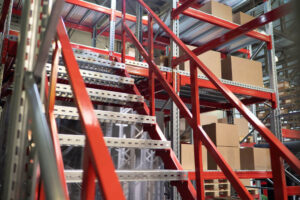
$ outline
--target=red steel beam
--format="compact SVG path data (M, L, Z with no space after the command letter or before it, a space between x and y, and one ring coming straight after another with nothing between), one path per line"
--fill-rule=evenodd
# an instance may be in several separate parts
M287 195L289 196L298 195L299 197L300 193L300 186L288 186L287 189Z
M151 116L155 116L155 77L154 73L150 67L149 70L149 90L149 94L150 114ZM148 48L150 59L153 60L154 58L154 52L153 35L153 21L151 15L148 15ZM125 28L123 26L124 30L125 32Z
M272 173L272 171L235 171L239 179L260 179L273 178ZM203 174L205 180L218 179L226 179L226 178L225 174L221 171L204 171ZM195 180L195 172L193 171L187 173L190 180Z
M275 200L286 200L288 199L286 181L285 172L282 159L279 155L278 151L276 151L274 147L270 147L271 165L273 174L274 190L274 194Z
M110 15L112 14L112 10L109 8L92 3L86 1L76 0L65 0L65 2L71 4L92 10L98 12L105 14ZM134 22L136 22L136 16L130 15L131 14L126 14L126 20ZM115 16L118 18L122 18L122 12L116 10L115 12ZM142 20L142 22L145 26L146 25L148 24L147 20Z
M296 156L285 146L281 143L269 129L246 107L224 84L212 73L210 69L205 66L194 53L194 52L189 49L162 21L144 2L143 0L136 0L144 7L148 13L150 13L155 20L166 32L180 48L182 48L187 55L195 62L197 63L197 66L204 74L215 86L239 111L250 123L254 128L260 132L260 133L271 146L278 152L280 156L284 158L290 166L294 169L296 173L300 174L300 162ZM251 27L253 28L257 27L255 23L259 23L264 24L271 20L273 20L286 14L291 10L291 3L287 3L255 19L238 28L239 32L244 32L243 28ZM157 69L160 75L160 71L152 61L146 59L149 65L155 69ZM175 99L180 98L176 95L173 95L174 91L173 90L167 91ZM133 40L137 38L135 38L130 35L135 44L140 44ZM142 51L143 51L142 46L136 46ZM128 31L126 26L127 33L130 34L131 32L129 29ZM187 112L184 116L188 116L191 114ZM181 99L177 104L182 104ZM161 82L166 81L164 80L160 80ZM236 186L239 188L239 185Z
M199 20L213 24L217 26L231 30L233 30L239 27L240 26L236 24L222 19L211 15L201 11L189 8L182 13L182 14ZM270 38L268 35L260 33L261 32L255 31L249 31L249 32L245 34L249 37L255 38L255 39L267 42L270 42Z
M194 132L193 136L194 142L194 155L196 174L196 180L197 198L198 200L205 199L204 183L203 172L203 166L202 159L203 161L202 152L202 142L199 136L201 134L197 128L200 124L200 114L199 93L199 87L197 83L198 76L197 67L195 63L191 62L190 66L191 78L191 95L192 109L192 113L194 121L194 125L190 127L192 127Z
M234 29L215 39L214 39L207 43L193 50L194 55L199 55L209 50L215 49L215 48L224 44L242 35L246 34L250 31L254 29L264 25L270 22L280 18L286 15L291 12L292 8L292 3L287 3L277 8L254 19L249 22ZM180 63L185 61L191 58L189 54L184 54L184 55L178 58L174 59L172 66L176 66ZM272 42L269 39L268 43Z
M86 141L88 145L89 149L89 155L98 180L99 188L100 186L104 199L125 199L122 189L121 185L118 180L117 174L115 173L115 169L109 152L104 141L103 134L98 121L95 114L94 109L88 94L86 90L85 84L79 70L79 68L72 49L62 18L58 23L57 30L57 34L62 46L62 52L64 60L66 64L66 68L69 76L69 81L71 85L74 97L78 110L83 127L86 134Z
M158 67L156 65L149 57L147 53L126 24L125 23L125 28L128 35L131 39L149 65L153 70L157 78L161 83L167 92L176 104L180 111L185 117L192 128L194 125L194 121L191 113L177 94L170 85L164 78ZM214 144L201 126L197 126L197 133L199 132L201 134L200 137L202 141L215 160L216 162L225 173L232 184L241 197L247 199L251 199L251 195L243 185L231 168L219 152ZM158 16L156 16L150 8L142 1L138 0L141 4L152 16L156 21L160 20Z
M300 139L300 131L287 129L282 129L282 137L287 138L296 139Z
M171 15L172 19L176 18L176 17L188 8L193 4L197 2L197 0L186 0L185 2L171 12Z
M7 15L9 10L9 5L10 7L11 0L4 0L1 12L0 25L0 33L3 33L5 23Z

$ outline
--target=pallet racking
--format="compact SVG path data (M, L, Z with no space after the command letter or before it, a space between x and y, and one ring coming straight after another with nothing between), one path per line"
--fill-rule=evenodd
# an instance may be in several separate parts
M172 0L171 24L166 24L141 0L137 0L137 17L126 13L126 1L122 1L123 8L122 12L116 10L116 0L112 0L109 8L78 0L67 0L63 7L62 18L58 20L57 34L58 38L53 53L52 67L47 68L51 72L47 115L49 120L50 132L54 145L54 149L42 134L36 140L38 150L43 148L39 145L44 143L51 150L39 155L41 172L47 197L69 196L67 190L63 174L63 165L54 116L62 116L66 118L80 118L87 136L88 144L84 146L83 198L91 198L95 193L94 179L97 177L104 196L113 199L120 199L124 198L119 182L131 176L134 181L138 180L138 174L143 174L143 180L150 180L154 176L158 180L171 180L183 198L204 198L204 179L220 179L227 178L241 197L247 199L252 198L238 178L273 178L276 197L280 199L286 199L288 194L298 194L299 188L284 185L285 179L282 164L282 157L299 173L299 161L281 142L281 130L278 115L279 111L278 106L279 102L275 64L275 55L272 34L273 29L271 24L267 25L267 35L252 30L289 13L291 4L286 4L270 12L270 1L264 2L266 14L242 26L214 17L189 7L197 1L186 1L180 5L178 1ZM100 92L103 99L111 99L105 91L89 89L85 91L86 87L83 80L105 79L99 74L84 74L84 70L91 70L94 64L104 68L113 66L114 70L123 75L123 80L133 83L129 75L149 78L149 87L145 87L143 95L149 93L149 109L135 85L134 84L131 98L140 99L142 104L138 116L125 113L123 121L129 121L133 117L142 122L154 120L155 108L164 108L170 98L173 102L169 108L171 115L172 149L168 148L168 143L156 124L144 127L152 133L152 142L156 145L155 140L159 141L164 150L158 152L168 170L162 171L116 171L119 177L118 181L106 144L114 139L96 137L95 133L102 133L91 104L98 100L93 94ZM15 134L19 131L25 131L21 127L15 128L17 123L27 124L26 118L28 110L27 105L19 108L20 102L28 101L29 107L39 101L33 77L29 74L25 75L23 66L44 80L41 74L42 65L35 66L34 58L36 54L41 61L48 53L49 46L55 32L57 14L52 12L50 16L38 20L38 15L47 16L48 5L44 2L43 7L39 7L41 1L34 1L23 4L21 33L17 56L14 51L16 43L12 36L6 38L2 44L9 50L7 55L1 55L5 58L2 67L10 69L13 59L17 57L16 70L20 70L21 76L18 81L14 80L13 107L15 116L12 116L9 132ZM236 107L261 134L270 143L272 155L272 172L251 171L234 173L200 126L199 113L220 109L231 109ZM256 41L267 42L271 89L261 88L229 81L217 79L196 56L210 49L215 49L224 53L231 53L247 46ZM179 120L180 114L187 119L194 131L195 155L201 155L200 147L202 142L213 155L223 172L202 172L201 157L196 157L196 172L183 172L176 156L179 157ZM184 37L178 38L181 25L178 16L179 12L185 20L191 22L185 24L197 25L199 29L209 23L212 29L220 35L212 35L214 39L207 43L194 43L200 46L191 52L182 41ZM94 47L97 34L102 33L110 38L108 51L70 43L64 24L70 28L91 32ZM155 38L159 43L171 45L172 68L162 67L158 68L153 61L153 31L160 32L158 28L152 25L154 20L166 33ZM275 136L244 106L269 101L272 105L270 125ZM54 106L56 92L64 98L74 96L79 113L71 109L68 116L65 106L59 110L59 106ZM134 44L147 63L139 62L125 56L125 41L129 40ZM192 76L188 73L176 69L176 65L187 58L193 60L191 67ZM23 138L14 137L11 142L12 147L22 147L24 152L29 143ZM95 26L105 15L109 16L109 32L104 29L96 30ZM58 165L58 171L45 172L45 155L53 165L55 158ZM19 177L9 169L5 179L8 188ZM56 75L69 76L71 85L60 87ZM122 39L122 53L118 54L114 50L115 38ZM80 179L81 171L67 171L70 178L76 181ZM37 108L36 115L29 116L42 124L46 122ZM20 15L19 2L15 1L10 12ZM34 132L47 132L46 126L38 127L32 124ZM64 57L65 70L59 66L59 50ZM98 113L102 120L108 120L106 116L115 113L107 111ZM97 59L97 53L108 55L111 61ZM16 190L21 188L16 187L13 191L6 188L6 197L15 195ZM155 85L164 89L166 93L155 95ZM57 175L56 181L42 176L47 173ZM142 44L143 38L147 39L149 51L145 51ZM20 160L21 155L17 154L12 159L19 160L20 166L24 165L25 160ZM193 189L190 179L197 179L197 192ZM148 20L143 20L141 9L145 9L148 14ZM187 53L178 59L179 46ZM21 122L16 120L18 113L24 114L24 118ZM36 164L28 173L28 177L38 169ZM22 88L24 76L28 100ZM59 0L54 5L53 10L59 12ZM142 35L143 25L148 27L146 36ZM197 75L197 67L201 69L206 76ZM78 64L82 68L81 62L89 67L79 70ZM116 114L110 120L119 122L116 118L121 114ZM106 81L113 79L113 75L106 75ZM13 5L12 1L6 0L4 5ZM200 101L198 87L203 88ZM61 134L61 143L68 140ZM122 29L116 30L117 24L122 24ZM138 141L137 147L141 147L144 141ZM173 191L173 199L177 198L177 192ZM127 98L128 94L115 94ZM75 140L82 145L84 139ZM155 99L162 100L159 106ZM6 12L3 12L1 19L5 18ZM38 54L34 48L41 48ZM31 196L35 190L30 188ZM55 156L51 155L51 151L55 151ZM50 187L51 181L56 187ZM47 31L38 32L39 28ZM136 36L131 32L136 29ZM78 49L73 54L72 48ZM29 44L25 43L26 39L30 40ZM132 147L130 139L127 144ZM26 155L28 159L34 155ZM196 41L204 40L198 37ZM115 98L114 103L120 103ZM97 155L104 155L98 159ZM107 163L105 167L100 163ZM36 42L40 39L41 45ZM8 24L5 30L9 30ZM90 59L81 60L85 57Z

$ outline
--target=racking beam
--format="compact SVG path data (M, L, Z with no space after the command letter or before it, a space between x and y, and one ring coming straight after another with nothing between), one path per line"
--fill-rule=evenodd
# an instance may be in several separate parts
M105 14L110 15L112 14L112 9L102 6L92 3L86 1L78 0L66 0L65 2L70 4L78 6L91 10ZM136 16L130 15L131 14L126 14L126 20L134 22L136 22ZM122 18L122 12L115 10L115 17L118 18ZM147 20L142 20L143 25L147 25L148 24Z
M300 139L300 131L287 129L282 129L282 137L285 138L296 139Z

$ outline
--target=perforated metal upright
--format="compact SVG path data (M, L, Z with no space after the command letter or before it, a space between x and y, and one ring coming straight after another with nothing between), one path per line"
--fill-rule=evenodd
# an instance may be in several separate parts
M175 154L180 161L180 127L179 129L180 123L180 112L175 102L172 102L171 111L171 130L170 134L172 142L172 148ZM173 81L172 85L175 92L179 95L180 91L179 92L178 74L177 70L179 69L179 65L178 65L172 69L172 81ZM173 58L175 58L179 57L179 48L177 44L172 40L171 39L170 47L171 51L170 49L169 59L172 63ZM179 36L179 18L175 18L177 19L171 19L171 23L172 31L173 31L175 35ZM172 0L172 10L176 9L178 5L179 1L177 0ZM173 187L173 199L176 200L179 198L177 190ZM170 14L171 16L171 11Z

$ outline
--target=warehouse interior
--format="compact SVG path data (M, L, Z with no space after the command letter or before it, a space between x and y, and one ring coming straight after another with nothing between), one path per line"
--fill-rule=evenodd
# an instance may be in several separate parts
M282 0L54 0L0 0L0 53L1 57L0 74L0 199L6 200L35 199L68 199L72 200L87 199L169 200L188 199L255 199L300 200L300 109L299 22L298 1Z

